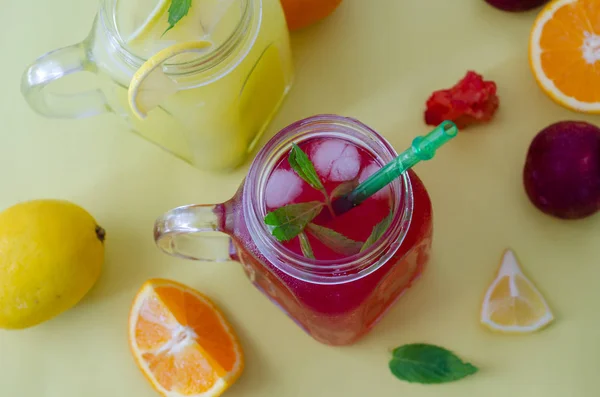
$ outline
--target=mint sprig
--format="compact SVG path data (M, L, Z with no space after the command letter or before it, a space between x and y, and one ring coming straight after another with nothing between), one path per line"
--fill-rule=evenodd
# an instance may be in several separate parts
M382 237L385 232L389 227L391 223L392 217L391 213L387 216L380 222L376 225L374 227L371 234L361 248L359 252L363 252L373 245L377 240Z
M310 202L288 205L280 208L267 214L264 220L267 225L272 226L272 234L280 241L288 241L297 236L303 231L307 224L320 214L324 206L323 202L314 201Z
M311 233L315 237L324 244L337 253L349 256L353 255L359 252L363 243L355 241L331 229L311 223L306 226L307 231Z
M169 27L164 31L163 35L173 28L181 19L187 15L192 4L192 0L172 0L170 6L168 10L168 19Z
M305 232L309 233L336 253L349 256L362 252L375 243L384 233L389 226L392 218L391 214L374 227L370 237L366 242L355 241L334 230L312 223L326 205L334 218L335 214L332 207L332 200L347 194L356 188L359 183L358 178L339 184L329 195L307 154L297 145L297 144L293 143L288 158L289 165L299 177L315 189L321 191L325 199L324 202L317 201L283 206L267 214L264 220L267 225L271 226L271 232L279 241L286 242L298 236L303 256L314 259L314 253Z
M389 367L393 375L399 379L410 383L433 384L438 384L456 381L478 372L478 368L471 364L464 362L456 355L452 352L442 347L426 344L409 344L394 349L392 353L392 358L389 363Z

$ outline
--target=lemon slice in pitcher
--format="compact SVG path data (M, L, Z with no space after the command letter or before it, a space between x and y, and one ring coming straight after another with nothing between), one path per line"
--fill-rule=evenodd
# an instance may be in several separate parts
M487 290L481 309L481 323L492 330L505 333L530 333L542 329L553 321L554 317L544 297L532 282L524 275L514 254L511 250L506 250L502 262L495 279Z
M142 119L146 117L149 111L158 106L167 98L177 92L177 84L163 71L163 65L174 58L184 55L191 55L204 53L212 44L207 41L196 41L192 42L186 42L173 45L158 52L147 61L137 70L132 79L128 91L128 101L131 108L136 116Z

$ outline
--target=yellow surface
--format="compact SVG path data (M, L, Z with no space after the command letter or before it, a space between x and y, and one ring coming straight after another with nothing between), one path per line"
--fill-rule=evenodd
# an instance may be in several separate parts
M44 197L66 198L86 207L108 231L104 274L89 296L76 308L39 327L21 332L0 332L0 396L5 397L150 397L156 395L135 366L127 346L127 315L133 295L147 278L164 277L185 282L213 298L235 325L247 355L247 370L227 394L231 397L300 396L375 396L596 397L600 319L598 314L600 266L600 216L574 222L557 221L532 208L522 188L521 173L527 146L536 132L551 122L566 119L599 120L569 112L552 103L536 86L527 64L527 37L536 13L512 14L497 11L480 0L346 0L339 10L324 22L292 36L297 74L294 88L266 136L296 120L316 113L331 112L357 117L385 135L400 150L417 134L429 130L422 122L423 103L433 90L456 82L470 67L498 82L502 105L493 124L465 132L438 154L435 160L417 167L432 196L435 213L434 249L431 264L423 278L364 340L352 347L332 348L313 341L247 282L240 266L233 263L210 265L175 259L159 253L152 240L152 224L160 213L180 204L225 200L235 192L249 164L233 173L224 175L200 172L121 128L109 114L92 120L48 120L33 114L19 94L19 78L26 64L41 53L85 37L96 10L95 0L5 2L0 45L4 55L1 66L0 207L5 208L20 200ZM483 293L496 272L499 257L508 245L513 248L530 276L548 300L557 318L554 324L539 334L517 337L493 334L479 326L478 311ZM482 369L477 375L457 383L438 386L409 385L396 380L387 369L390 348L409 342L431 342L450 348Z

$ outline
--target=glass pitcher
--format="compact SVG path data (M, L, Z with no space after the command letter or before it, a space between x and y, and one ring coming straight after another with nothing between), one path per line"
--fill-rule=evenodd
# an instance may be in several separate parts
M341 260L329 261L310 259L289 250L272 236L263 220L266 214L265 194L267 181L274 168L289 151L292 142L298 143L316 137L342 138L367 150L382 166L398 156L389 143L377 133L358 121L334 115L319 115L292 124L273 137L259 153L252 164L245 180L233 198L224 203L215 205L192 205L173 209L156 221L154 233L158 247L168 254L186 258L207 261L236 261L241 263L250 281L304 330L319 342L332 345L351 344L367 333L420 274L428 261L432 237L432 207L427 191L415 173L411 171L392 183L392 220L387 231L373 246L363 252Z
M88 117L106 112L113 112L122 118L131 129L143 137L199 168L215 170L232 169L244 162L272 118L279 108L291 85L293 73L287 26L279 0L193 0L192 6L210 11L212 26L200 28L207 21L182 18L178 24L186 24L182 29L196 26L205 34L195 40L207 40L213 44L205 53L180 59L162 66L166 76L175 83L176 90L142 119L134 115L128 102L128 88L133 75L153 53L145 47L133 46L133 29L123 27L133 21L124 17L126 5L136 13L138 4L150 4L154 14L167 20L166 0L109 0L103 0L89 36L81 43L53 51L36 60L24 73L22 81L22 92L29 105L37 112L47 117L70 118ZM99 89L70 95L62 95L52 92L50 83L69 75L82 71L93 72L98 78ZM169 37L177 27L149 42L163 48L176 43ZM152 18L137 15L143 20L136 25L151 26Z

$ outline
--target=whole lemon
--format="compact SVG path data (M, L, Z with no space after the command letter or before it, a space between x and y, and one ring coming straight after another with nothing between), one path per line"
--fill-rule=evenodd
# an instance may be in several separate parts
M17 204L0 213L0 328L11 329L20 329L30 327L50 319L69 309L79 302L93 286L99 277L104 259L104 244L105 232L96 222L90 214L80 207L70 202L59 200L35 200Z

